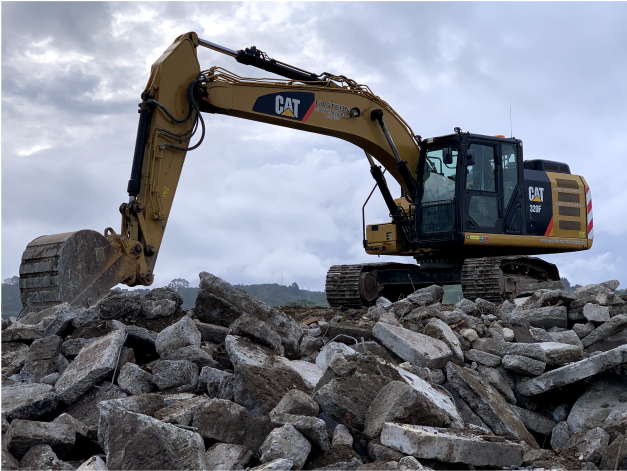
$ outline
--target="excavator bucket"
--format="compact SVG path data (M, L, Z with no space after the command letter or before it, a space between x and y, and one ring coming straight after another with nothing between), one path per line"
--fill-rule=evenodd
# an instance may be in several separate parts
M70 305L91 305L103 294L125 278L131 268L129 258L107 240L105 236L93 230L82 230L74 232L41 236L28 244L23 254L20 269L20 283L21 301L24 308L38 311L67 301Z

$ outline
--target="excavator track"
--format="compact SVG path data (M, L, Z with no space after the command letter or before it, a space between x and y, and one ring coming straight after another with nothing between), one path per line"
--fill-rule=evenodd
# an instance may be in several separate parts
M336 265L331 267L327 273L325 288L328 303L331 307L338 308L360 308L364 305L360 295L359 285L360 278L363 268L368 264L358 264L356 265Z
M479 298L494 302L498 302L502 301L502 294L503 274L500 268L502 257L492 257L488 258L467 259L462 268L462 276L461 281L464 298L472 300Z

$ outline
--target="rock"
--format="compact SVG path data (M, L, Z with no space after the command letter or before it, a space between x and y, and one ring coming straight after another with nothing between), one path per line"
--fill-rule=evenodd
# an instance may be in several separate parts
M177 350L165 352L160 358L164 360L188 360L196 364L199 369L207 366L215 368L218 368L220 365L208 352L201 347L198 347L194 345L189 345L189 346L181 348Z
M611 350L571 364L561 367L525 381L520 382L517 386L519 393L524 396L533 396L574 382L594 375L626 362L627 360L627 345L625 345Z
M396 462L402 458L404 454L390 448L382 445L373 439L368 442L367 451L368 449L368 455L373 462L381 462L386 463L392 461Z
M547 329L554 326L567 328L567 308L564 306L548 306L534 309L517 309L506 315L505 320L513 320L511 319L521 318L528 322L532 326Z
M376 306L385 309L392 307L393 303L389 300L386 298L382 296L380 296L376 301Z
M472 349L464 353L466 359L470 362L476 361L476 362L486 366L493 367L499 366L501 363L501 357L499 356L488 353L481 350Z
M98 312L101 318L106 320L111 319L127 318L132 319L138 317L141 312L141 296L138 292L132 291L123 292L118 288L114 288L100 298L92 308Z
M527 429L533 432L546 436L551 434L556 424L555 422L538 413L513 405L511 407L521 420Z
M373 334L385 346L403 359L418 366L433 368L443 368L452 357L452 353L448 346L443 342L425 335L420 334L404 328L378 322L373 329Z
M595 325L591 322L589 322L585 324L579 323L577 323L573 325L573 331L577 334L580 339L582 339L588 335L595 329Z
M80 307L70 309L59 312L54 318L46 327L44 331L44 337L53 335L62 337L66 336L71 328L73 320L84 312L86 308Z
M302 391L297 389L294 389L287 392L272 411L270 413L271 416L278 414L289 414L316 417L319 412L319 406L309 395Z
M603 456L606 452L609 442L609 434L605 432L602 428L596 427L585 432L574 434L565 445L565 449L571 451L577 455L580 460L596 463L596 465L600 464Z
M274 350L280 355L284 355L284 350L281 344L281 338L268 324L257 318L248 314L244 314L231 324L230 329L232 334L249 338L255 342L266 346Z
M321 410L332 416L344 418L348 416L353 426L358 427L363 427L364 422L369 406L385 385L392 380L387 377L376 375L360 375L333 379L319 389L314 396L314 400L319 404Z
M553 342L544 342L537 344L543 351L546 359L545 361L547 365L557 365L559 366L578 361L583 358L583 351L580 346L563 343Z
M90 458L81 464L82 465L75 470L77 471L107 471L107 467L104 461L103 461L99 456L95 455Z
M10 421L16 419L35 419L56 409L59 399L53 387L49 385L35 383L1 388L2 402L1 400L2 416Z
M553 450L563 449L568 441L572 435L572 433L566 421L563 421L556 424L552 431L550 443Z
M308 356L314 353L318 353L324 346L324 342L322 338L309 336L305 335L303 338L300 345L300 352L302 356Z
M448 346L452 353L452 358L450 359L461 366L464 362L464 354L461 348L461 345L458 339L449 326L439 319L432 318L424 328L424 334L428 335L443 342Z
M441 302L443 298L444 294L444 290L441 286L435 285L431 285L431 286L424 288L419 289L407 297L407 300L414 304L419 305L425 306L431 304Z
M293 426L311 442L316 445L324 452L328 452L331 447L329 440L325 421L319 418L308 416L304 416L281 413L271 415L272 425L279 427L288 424Z
M503 367L495 368L485 367L479 364L477 370L482 378L485 380L501 394L509 404L516 404L516 398L512 388L515 384L508 375L507 371Z
M19 462L8 452L3 447L1 451L2 455L1 460L1 464L0 468L3 470L15 470L19 469Z
M377 321L382 322L396 326L400 326L401 325L393 311L389 312L381 309L381 314L377 317Z
M418 423L438 427L445 425L449 418L447 413L435 407L431 401L427 401L425 395L420 395L411 387L404 382L392 381L382 388L370 405L364 421L364 434L373 437L378 437L385 422L410 423Z
M161 390L171 389L177 387L184 387L190 391L194 391L198 383L198 366L190 361L186 360L158 360L152 364L152 380L157 387Z
M123 456L120 461L120 469L141 469L198 470L208 469L206 460L204 442L198 433L180 428L170 424L161 422L155 421L146 427L141 429L135 434L129 434L128 440L124 446ZM114 470L113 463L109 467Z
M333 431L332 446L334 448L344 446L353 447L353 438L348 428L342 424L338 424L335 428L334 433Z
M198 378L198 385L196 391L199 394L206 393L209 398L225 399L233 402L233 385L235 376L234 374L210 367L203 367Z
M21 341L32 341L42 337L45 329L43 326L37 325L31 325L23 324L19 322L15 322L6 329L2 330L1 337L2 343L6 342Z
M226 337L229 333L230 329L227 327L217 325L209 324L197 321L194 321L197 328L201 334L201 342L211 342L217 344L224 343Z
M605 322L598 327L582 340L582 345L586 348L604 339L627 327L627 314L622 314L616 316Z
M109 334L95 340L83 348L79 354L60 377L55 386L60 400L66 404L71 404L114 370L117 364L120 351L126 338L125 332L119 331L114 331Z
M592 284L577 288L575 292L578 297L591 296L595 296L599 294L608 290L613 291L617 289L620 284L619 280L611 280L598 284Z
M180 321L162 330L158 335L155 344L156 350L160 356L169 351L174 351L192 345L200 348L201 340L201 336L194 322L188 317L183 317Z
M315 361L316 365L324 371L328 368L329 363L339 356L344 356L346 359L356 355L357 353L354 349L340 342L329 342L320 351Z
M58 313L70 310L73 308L67 303L62 303L36 312L34 311L29 312L19 319L19 322L23 324L34 325L38 324L46 318L54 318Z
M472 301L464 298L454 305L455 309L461 311L466 314L472 316L479 314L479 309L476 304Z
M269 462L253 468L248 469L251 471L286 471L292 469L293 465L293 461L288 459L279 458Z
M31 447L38 445L45 444L50 445L55 453L59 455L64 455L68 453L74 445L75 441L75 433L74 428L66 424L52 423L15 419L10 424L5 437L5 443L8 451L17 459L21 459Z
M547 363L545 363L522 356L516 355L505 355L502 359L503 367L507 370L517 374L528 376L538 376L544 372Z
M202 396L195 396L191 398L182 400L158 410L154 413L154 417L157 419L167 423L176 424L187 426L191 425L195 413L203 404L207 403L211 400Z
M608 351L619 346L627 344L627 328L625 328L600 340L594 343L586 349L586 353L599 352L603 352Z
M402 320L414 309L415 305L407 299L403 299L393 303L393 308L389 312L394 314L396 318ZM417 304L422 306L426 305L419 302ZM432 299L430 295L427 298Z
M249 365L241 365L235 366L235 377L233 385L234 400L248 409L253 417L266 415L275 408L286 393L294 388L305 391L309 389L299 374L281 364L271 367L264 367Z
M33 446L25 455L20 462L20 469L25 470L62 470L73 471L74 467L68 463L61 461L50 446L46 444Z
M489 441L482 438L458 431L423 426L386 423L381 434L381 443L403 453L426 459L432 459L452 463L464 463L474 466L494 466L501 467L520 466L522 462L523 448L520 444L506 440L500 441Z
M251 315L261 320L271 327L275 332L281 336L281 341L287 355L294 355L298 354L300 341L303 335L302 329L297 322L282 312L254 298L243 291L236 289L225 281L206 272L203 272L199 275L201 280L200 283L199 296L202 291L207 292L230 303L237 311ZM219 311L212 313L213 317L221 315ZM196 314L200 320L203 320L198 313L195 308ZM197 298L196 305L198 306L199 302ZM228 324L235 320L233 318Z
M207 470L240 470L244 469L252 458L252 452L241 445L222 443L216 443L208 449L206 453L207 465Z
M604 469L623 470L627 469L627 439L625 434L618 436L609 446L606 451L600 464L599 469Z
M83 396L66 409L65 412L80 421L88 427L93 437L97 432L100 412L97 407L98 402L127 397L126 393L116 385L109 382L103 382Z
M538 446L533 436L529 433L520 419L497 391L478 375L471 370L449 363L446 370L448 380L455 390L481 419L492 429L495 434L511 439L525 441L531 448L537 448Z
M257 344L243 337L228 335L225 340L224 344L226 351L233 366L247 365L254 366L270 366L282 362L283 358L268 348Z
M571 330L568 330L560 332L550 332L550 335L555 342L568 344L573 345L579 348L583 353L583 346L579 336L575 331Z
M577 400L570 411L567 421L573 433L581 433L597 427L608 429L627 417L627 402L624 397L627 390L627 377L620 377L606 378L591 384L585 392Z
M2 342L2 377L8 377L20 371L24 364L29 347L25 344L21 342Z
M64 341L61 346L60 353L66 357L72 358L77 356L82 348L96 339L76 338L78 339L69 339Z
M422 470L427 469L417 460L412 456L405 456L398 461L398 471L411 470Z
M266 438L260 449L261 456L259 461L266 463L280 458L287 459L293 462L292 469L302 469L303 466L311 450L311 445L293 426L288 424L273 430Z
M147 319L155 319L173 316L177 310L177 304L175 301L167 299L153 300L144 298L141 302L141 315Z
M130 394L137 394L148 393L152 391L154 387L154 385L151 374L145 371L135 364L133 363L126 363L121 370L118 379L118 385L126 392Z
M609 307L605 306L601 306L596 304L587 303L583 308L583 314L586 319L591 322L605 322L610 320L610 316Z

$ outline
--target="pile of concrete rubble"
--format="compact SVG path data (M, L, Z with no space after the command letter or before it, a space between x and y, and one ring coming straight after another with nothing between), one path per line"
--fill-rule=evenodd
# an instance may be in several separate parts
M627 469L627 303L614 294L618 281L586 286L575 291L543 290L500 306L481 299L443 306L441 286L426 287L395 303L381 297L357 322L345 322L351 316L341 311L302 320L300 324L276 308L270 307L204 271L194 310L181 310L182 299L176 292L158 287L142 298L137 293L112 290L90 308L78 308L63 304L2 322L2 469L116 470L121 469L243 469L266 470L311 469L371 470L376 469Z

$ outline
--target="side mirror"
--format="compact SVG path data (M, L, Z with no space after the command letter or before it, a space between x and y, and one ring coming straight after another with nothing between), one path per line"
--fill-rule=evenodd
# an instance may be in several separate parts
M467 166L475 165L476 161L476 153L475 149L468 149L466 155L466 162Z
M442 149L443 163L446 165L452 165L453 163L453 158L452 149L450 148L444 148Z

